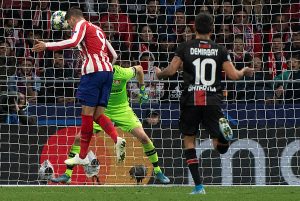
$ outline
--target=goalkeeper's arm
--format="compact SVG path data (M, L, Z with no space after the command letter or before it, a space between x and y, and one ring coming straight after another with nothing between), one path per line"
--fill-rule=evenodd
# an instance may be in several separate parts
M144 78L144 74L142 66L138 65L139 66L133 66L134 70L135 68L136 73L136 77L138 81L140 89L139 100L140 104L147 102L149 98L145 90Z
M135 72L136 76L137 80L138 80L139 86L140 87L144 86L144 74L142 66L138 65L137 66L133 66L134 70L135 68L136 74Z

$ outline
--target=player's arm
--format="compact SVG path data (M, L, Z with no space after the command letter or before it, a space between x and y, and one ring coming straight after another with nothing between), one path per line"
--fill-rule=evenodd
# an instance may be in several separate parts
M112 56L112 62L110 63L114 64L116 61L117 57L118 57L116 52L109 41L107 40L106 39L106 44L108 48L108 49L110 52Z
M140 87L141 87L145 85L144 82L144 74L142 66L139 65L131 67L134 68L136 76L136 78L138 81Z
M174 56L171 62L167 68L165 68L162 72L157 66L155 70L157 78L160 79L166 78L171 76L175 74L182 65L182 61L180 57L178 56Z
M144 78L144 74L143 69L141 65L137 65L132 67L135 71L135 76L138 81L140 90L139 96L139 100L140 104L144 103L148 101L149 97L145 90Z
M74 30L73 29L73 34L71 38L69 39L58 42L48 42L46 43L41 41L37 41L37 44L33 46L33 51L38 52L44 51L45 49L54 51L71 48L76 47L83 39L85 35L86 31L86 26L84 22L86 21L82 20L77 23Z
M234 65L233 65L231 61L227 61L223 63L223 69L228 77L233 80L237 80L241 79L245 76L251 77L253 74L253 68L245 67L243 69L239 70L236 69Z
M233 64L228 51L224 46L220 51L221 52L222 66L223 69L228 77L232 80L237 80L241 79L245 76L251 77L252 76L254 71L253 68L245 67L243 69L239 70L237 70Z

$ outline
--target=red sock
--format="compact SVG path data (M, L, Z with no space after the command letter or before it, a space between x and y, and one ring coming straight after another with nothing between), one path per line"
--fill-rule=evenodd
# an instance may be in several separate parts
M79 156L82 160L83 159L86 157L89 146L89 144L91 140L93 132L93 116L82 115L81 133L80 146L80 152Z
M109 118L103 114L101 114L97 120L97 122L102 128L111 138L116 144L117 142L117 140L118 134L113 124Z

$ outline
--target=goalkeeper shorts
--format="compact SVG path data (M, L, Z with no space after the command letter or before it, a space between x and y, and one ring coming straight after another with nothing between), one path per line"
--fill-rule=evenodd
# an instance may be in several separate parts
M130 132L135 128L142 127L142 125L140 121L132 109L133 108L127 107L123 111L123 109L116 111L112 111L106 110L105 113L106 116L111 119L115 126L126 132ZM100 131L103 130L98 124L94 122L93 129L95 134L96 133Z

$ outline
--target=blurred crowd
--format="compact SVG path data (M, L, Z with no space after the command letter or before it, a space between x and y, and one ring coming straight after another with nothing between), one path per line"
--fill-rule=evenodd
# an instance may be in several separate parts
M81 60L80 52L76 49L69 49L64 51L35 53L31 50L36 40L57 41L71 37L71 30L58 31L51 28L50 18L53 12L59 10L66 10L72 6L79 6L84 12L86 19L101 27L119 55L118 63L125 67L139 64L143 67L146 80L155 80L154 67L165 68L173 58L175 50L179 43L195 38L193 22L195 16L200 12L211 13L215 20L215 25L212 40L225 46L229 50L231 58L237 69L247 66L255 68L255 73L253 77L237 83L233 83L224 75L224 94L226 101L243 101L269 103L300 103L300 73L299 69L300 61L300 3L296 0L284 0L280 1L268 0L155 0L72 0L68 1L60 0L28 0L16 1L0 0L1 7L0 14L0 86L1 94L15 93L24 95L26 102L31 104L42 103L56 103L67 104L76 102L75 95L80 76ZM151 101L178 101L181 93L182 72L178 72L175 76L169 78L170 82L159 83L155 82L147 82L147 89ZM132 101L136 100L139 90L134 81L128 85L129 94Z

